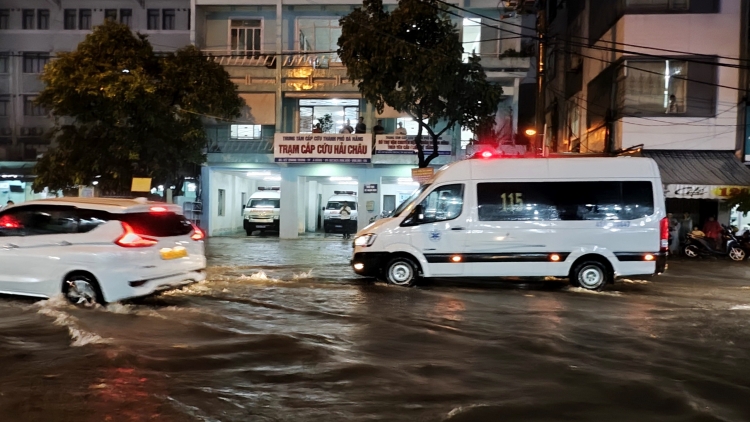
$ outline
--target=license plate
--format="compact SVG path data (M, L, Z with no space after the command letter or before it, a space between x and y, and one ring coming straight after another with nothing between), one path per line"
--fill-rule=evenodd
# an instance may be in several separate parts
M344 226L340 225L335 225L336 228L341 228Z
M160 251L161 258L165 260L170 260L183 258L188 256L187 250L183 247L179 246L174 248L162 248Z
M266 225L257 225L256 227L259 229L267 228L266 227Z

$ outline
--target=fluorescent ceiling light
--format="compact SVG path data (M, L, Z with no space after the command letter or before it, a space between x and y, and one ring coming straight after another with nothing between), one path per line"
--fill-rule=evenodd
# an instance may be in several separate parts
M332 181L350 181L354 179L351 177L330 177L329 180Z
M270 176L272 172L268 171L250 171L245 174L250 177L257 176Z

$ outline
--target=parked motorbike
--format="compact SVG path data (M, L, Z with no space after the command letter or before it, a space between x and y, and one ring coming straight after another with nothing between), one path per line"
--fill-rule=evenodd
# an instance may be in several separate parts
M735 261L743 261L747 255L746 249L742 247L740 241L735 235L727 226L723 226L722 236L720 245L714 246L712 241L707 238L688 234L687 241L683 249L685 256L692 258L696 258L702 256L727 256Z

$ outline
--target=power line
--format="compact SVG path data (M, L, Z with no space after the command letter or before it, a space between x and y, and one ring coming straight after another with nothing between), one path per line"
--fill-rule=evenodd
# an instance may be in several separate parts
M710 134L694 138L682 139L675 141L666 143L662 143L658 144L659 147L676 144L712 138L723 135L735 132L735 130L733 129L718 133ZM588 113L592 113L601 117L605 117L605 115L591 111L589 108L585 107L579 103L577 97L574 101L575 106L580 108ZM623 121L624 124L628 124L638 126L649 127L653 127L653 125L646 125L630 122ZM550 90L560 95L564 95L560 92L550 88ZM598 152L592 150L588 148L590 152ZM603 125L598 128L604 127Z
M710 57L715 57L742 62L750 63L750 59L745 59L727 56L702 54L669 49L632 44L603 40L599 40L596 42L601 42L635 48L658 51L668 52L686 55ZM536 28L522 25L495 18L457 6L442 0L434 0L437 2L463 11L485 19L511 26L531 30L536 32ZM585 40L589 44L585 45L590 48L591 44L589 38L573 35L569 35L570 37ZM539 40L539 37L529 36L523 36ZM507 31L505 29L494 27L500 30Z

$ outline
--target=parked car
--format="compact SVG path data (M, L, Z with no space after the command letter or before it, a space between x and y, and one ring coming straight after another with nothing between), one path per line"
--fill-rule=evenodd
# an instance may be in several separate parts
M204 232L185 219L179 206L140 199L79 198L58 198L26 202L0 212L0 293L48 298L61 293L73 303L88 305L111 302L147 295L205 280Z
M358 201L356 192L352 191L334 191L334 195L329 198L327 204L323 209L324 229L324 235L335 233L352 233L356 232L356 228L358 215L357 205ZM342 220L340 217L340 211L345 202L351 208L351 212L349 220Z
M260 187L256 193L253 193L247 203L243 205L243 226L248 237L255 231L258 230L262 233L268 230L279 231L280 223L279 219L280 213L280 191L278 187L268 188Z

